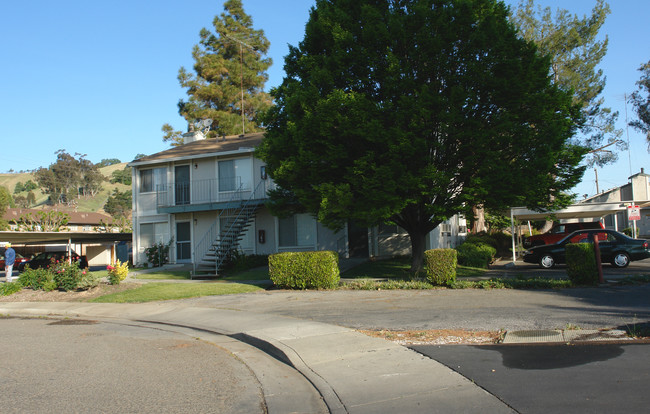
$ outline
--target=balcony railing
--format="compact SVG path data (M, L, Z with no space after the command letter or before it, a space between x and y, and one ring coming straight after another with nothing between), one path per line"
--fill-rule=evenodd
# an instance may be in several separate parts
M252 183L242 184L241 176L223 179L215 179L197 180L186 182L180 182L157 185L156 192L157 207L161 208L177 206L223 203L253 199L266 199L268 190L273 186L271 180L265 180L263 185L259 185L253 190Z

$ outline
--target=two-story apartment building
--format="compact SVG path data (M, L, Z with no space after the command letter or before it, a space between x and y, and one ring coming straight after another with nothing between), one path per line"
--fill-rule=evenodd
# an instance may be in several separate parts
M410 254L410 244L402 231L385 227L370 229L350 226L338 232L328 229L309 214L300 214L287 218L274 217L264 205L268 191L274 187L273 181L267 176L264 162L254 157L254 150L263 138L263 133L205 139L202 133L197 131L184 134L185 144L131 162L133 178L133 255L135 263L146 263L145 249L156 243L170 243L170 262L193 264L195 271L217 272L227 253L233 249L248 254L264 255L287 251L331 250L339 253L342 257ZM462 223L456 217L436 232L432 247L452 247L456 245Z

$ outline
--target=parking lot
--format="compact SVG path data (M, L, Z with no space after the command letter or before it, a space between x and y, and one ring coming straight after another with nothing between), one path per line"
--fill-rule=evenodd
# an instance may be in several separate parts
M557 279L562 279L567 278L566 265L562 264L557 264L551 269L542 269L536 264L525 263L519 259L513 266L512 260L504 260L502 259L492 264L488 272L481 279L488 279L492 277L545 277ZM614 281L623 279L632 276L642 276L646 275L650 276L650 258L644 260L631 262L629 266L625 268L617 268L608 263L603 263L602 268L605 281Z

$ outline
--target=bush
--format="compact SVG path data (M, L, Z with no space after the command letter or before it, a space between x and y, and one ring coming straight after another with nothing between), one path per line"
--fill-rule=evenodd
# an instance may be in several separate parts
M96 286L98 286L100 277L84 269L80 269L76 263L71 263L63 262L56 265L52 270L54 280L58 289L68 291L80 289L85 290Z
M54 280L54 274L50 270L42 268L36 269L32 269L26 266L25 271L19 276L19 280L22 286L31 288L36 290L53 291L58 286Z
M101 281L101 277L99 274L87 271L88 270L81 270L81 278L77 285L77 290L87 290L95 287L99 285Z
M488 268L489 263L493 260L496 253L496 249L488 244L471 242L466 242L455 248L457 252L458 256L457 260L459 265L481 268Z
M512 235L502 232L497 232L488 234L487 233L471 234L467 236L464 243L479 244L486 244L496 249L496 255L501 256L507 256L511 255L512 243Z
M152 263L152 267L161 266L167 263L169 259L169 250L173 240L171 240L166 244L161 242L157 243L150 247L145 249L145 254L147 257L148 262Z
M222 268L224 271L235 272L239 272L258 267L266 266L268 263L268 255L247 255L236 250L232 250Z
M321 289L325 289L336 288L340 279L340 274L338 266L338 254L332 251L314 251L310 252L292 252L280 253L269 256L269 275L274 284L279 287L294 289L306 289L310 288Z
M108 280L111 285L117 285L121 283L121 281L125 280L128 275L128 262L121 263L118 259L115 264L107 266L108 276Z
M571 243L566 245L566 253L567 275L572 284L579 285L593 285L597 284L599 280L594 248L593 244L587 243L581 243L573 244Z
M11 282L0 284L0 296L8 296L14 293L20 292L22 288L22 284L18 281L16 282Z
M433 249L425 251L424 256L425 265L427 276L427 280L434 285L447 285L455 281L456 277L457 251L453 249Z

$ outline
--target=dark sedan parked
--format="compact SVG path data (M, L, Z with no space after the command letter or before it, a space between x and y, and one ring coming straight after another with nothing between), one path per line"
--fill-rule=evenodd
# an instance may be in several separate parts
M37 255L30 260L22 263L18 266L18 270L22 273L27 265L32 269L43 268L47 268L53 264L67 260L67 252L63 251L52 251L48 252L44 252ZM85 256L80 256L73 252L72 255L72 262L76 262L81 269L88 267L88 262Z
M570 234L555 244L545 245L532 248L526 251L523 258L524 262L533 263L538 263L541 268L551 268L557 263L565 263L566 259L565 250L568 243L593 243L593 237L598 237L600 251L602 262L610 262L613 266L621 268L628 266L631 261L642 260L650 257L650 246L647 240L639 239L634 239L623 234L612 230L598 229L593 229L589 230L579 230Z

